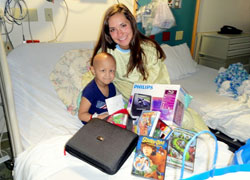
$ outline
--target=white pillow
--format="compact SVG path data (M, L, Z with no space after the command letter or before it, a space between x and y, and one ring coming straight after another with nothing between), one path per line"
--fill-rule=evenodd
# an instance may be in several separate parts
M190 50L187 44L185 43L181 44L176 46L174 46L174 50L175 49L177 53L184 62L186 70L188 73L192 73L196 72L197 63L194 61L191 55Z
M170 46L166 44L162 44L161 46L166 55L165 63L167 67L171 81L183 78L191 74L192 73L196 72L196 68L197 64L193 59L190 53L189 47L188 47L186 43L185 43L178 45L174 46Z

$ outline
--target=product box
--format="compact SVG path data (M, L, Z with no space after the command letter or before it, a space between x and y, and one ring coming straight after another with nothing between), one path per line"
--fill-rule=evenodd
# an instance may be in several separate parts
M185 96L188 95L184 89L180 85L166 84L144 84L134 83L130 98L128 104L128 110L133 119L139 118L143 110L160 111L160 119L169 125L174 125L181 126L182 121L184 113Z

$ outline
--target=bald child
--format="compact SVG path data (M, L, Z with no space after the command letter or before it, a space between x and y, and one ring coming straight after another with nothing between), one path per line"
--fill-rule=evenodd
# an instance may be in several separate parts
M114 80L115 76L116 66L116 62L114 58L111 54L105 52L101 52L96 55L92 60L90 69L94 76L95 76L93 80L86 86L82 92L82 96L78 112L78 118L83 122L81 123L85 124L94 117L96 117L102 119L108 116L107 108L105 100L116 95L115 85L111 82Z

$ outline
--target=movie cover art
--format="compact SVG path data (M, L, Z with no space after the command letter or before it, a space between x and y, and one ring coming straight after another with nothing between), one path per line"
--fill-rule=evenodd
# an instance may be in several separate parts
M191 131L181 128L175 128L172 133L169 139L168 153L167 158L167 165L181 167L182 163L184 148L185 150L186 145L191 138L195 135L195 132ZM198 141L194 140L190 146L185 158L185 169L192 171L193 171L194 167L195 156L196 150L196 142Z
M171 127L169 126L164 122L160 119L159 120L156 126L153 136L155 138L159 138L163 139L168 140L168 139L173 131Z
M152 137L154 133L156 126L160 116L160 112L158 111L151 111L146 110L142 111L140 118L138 120L137 134L140 135L144 136L148 136Z
M145 178L153 179L158 180L163 180L165 176L166 159L167 155L167 147L168 145L166 140L145 136L140 136L138 142L136 149L136 151L133 163L132 174L135 175L141 176Z

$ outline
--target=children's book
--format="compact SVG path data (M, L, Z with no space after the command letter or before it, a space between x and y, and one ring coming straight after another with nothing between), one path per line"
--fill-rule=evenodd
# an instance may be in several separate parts
M171 127L169 126L164 122L160 119L159 119L154 132L153 137L155 138L159 138L163 139L168 140L168 139L173 131Z
M166 140L151 137L145 136L139 136L139 138L136 149L135 156L133 162L132 170L132 174L146 178L157 180L163 180L165 176L166 161L168 144Z
M185 91L180 85L166 84L144 84L134 83L130 98L128 104L128 110L133 119L137 119L139 118L143 110L159 111L161 112L160 119L170 125L182 126L181 125L184 113L185 97L189 95Z
M124 102L121 94L107 99L105 100L106 102L107 107L109 115L110 115L107 121L118 126L123 127L121 128L126 128L128 117L128 113L126 109L124 109Z
M181 128L175 128L172 133L169 139L168 143L169 143L168 147L167 164L167 165L172 166L181 167L182 165L183 153L187 143L196 133L192 131ZM185 158L185 169L192 171L194 170L194 165L196 149L196 141L197 143L196 139L190 146Z
M138 120L137 125L137 134L139 135L148 136L152 137L154 133L156 126L160 116L160 112L158 111L143 110Z
M127 109L122 109L118 111L116 111L118 112L113 114L107 118L107 122L108 122L123 128L127 128L128 114L127 114L124 112L122 112L126 110Z

